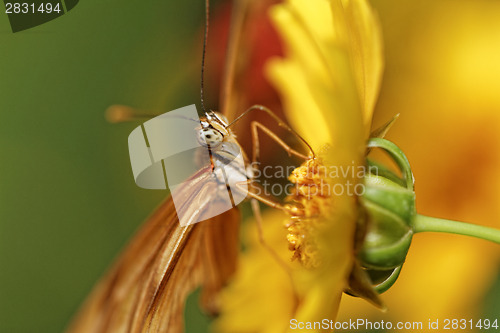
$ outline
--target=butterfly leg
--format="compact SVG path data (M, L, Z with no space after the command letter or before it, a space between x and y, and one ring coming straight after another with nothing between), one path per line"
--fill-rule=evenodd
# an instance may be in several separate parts
M251 197L251 198L261 202L272 208L279 209L290 213L290 209L287 205L283 205L278 202L266 197L260 194L261 189L253 186L256 186L255 182L250 179L246 181L238 182L235 184L238 191ZM252 192L256 188L259 192L259 193ZM248 187L248 186L250 186L250 191Z
M258 235L259 242L271 253L274 258L287 272L291 274L289 265L285 262L265 240L263 232L261 210L260 211L259 201L273 208L287 211L287 206L284 206L270 199L264 197L259 194L252 191L253 187L249 190L247 186L251 185L252 180L247 180L249 181L236 183L236 187L241 191L247 191L247 194L252 198L250 199L252 211L256 220Z
M289 264L287 264L269 244L265 240L264 236L262 220L261 211L258 200L252 197L251 202L252 209L255 218L258 232L258 238L261 245L271 254L273 258L283 269L287 274L290 280L291 285L294 292L294 313L298 305L299 298L295 291L297 290L294 282L292 269Z
M253 143L252 162L255 163L259 159L260 153L260 147L258 133L259 129L266 134L273 140L277 143L287 152L289 156L293 155L305 160L309 159L310 157L303 154L295 150L288 145L280 138L273 132L262 124L254 120L251 124L252 141Z
M286 130L297 138L306 145L309 151L309 155L305 158L315 158L315 154L312 148L305 139L304 139L294 130L282 120L270 109L264 106L260 105L253 105L244 112L227 126L229 127L238 121L243 117L252 111L262 111L266 113L272 117L278 125ZM291 148L290 148L280 140L284 145L281 146L286 147L288 153ZM275 138L279 139L275 134L268 130ZM294 156L296 152L302 157L306 156L304 155L295 151ZM278 140L277 142L281 144Z
M236 185L236 189L245 195L247 195L256 200L263 203L272 208L278 209L283 211L291 216L297 216L301 214L301 210L293 205L283 205L276 201L264 196L260 194L261 189L257 187L253 187L257 185L254 180L248 180L246 181L238 182L234 185ZM257 188L259 191L259 193L256 193L251 190ZM248 188L249 184L251 189L250 191Z
M262 224L262 217L260 208L259 203L254 197L251 201L251 205L254 216L256 220L257 229L258 233L258 239L262 246L264 246L266 249L273 257L283 268L287 273L291 274L291 270L290 267L278 254L265 240L264 235Z

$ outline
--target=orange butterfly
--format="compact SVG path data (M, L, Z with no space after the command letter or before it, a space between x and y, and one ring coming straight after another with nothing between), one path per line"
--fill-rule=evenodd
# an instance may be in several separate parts
M239 211L234 208L204 222L182 226L170 195L152 215L134 237L112 268L95 288L70 326L67 332L183 332L183 315L186 296L196 287L202 286L201 303L205 310L213 314L218 313L217 294L235 270L238 247ZM209 186L215 162L232 153L222 145L211 145L211 165L202 166L176 194L186 203L181 214L197 219L205 210L214 196L213 187ZM239 34L244 18L246 2L242 1L235 4L232 30L228 52L227 74L222 93L223 113L227 114L228 107L235 105L235 98L232 92L233 80L235 73L235 55L238 48ZM224 118L213 112L207 112L201 120L202 128L218 131L221 142L232 143L239 147L234 135L229 128L234 122L228 124ZM306 158L307 157L291 149L262 125L254 124L254 133L259 128L267 133L290 153ZM266 108L259 106L249 108L267 112L277 120L278 124L298 136ZM278 209L280 205L250 193L254 197ZM251 179L251 171L239 170L246 178ZM253 161L257 158L259 147L255 144ZM206 42L207 26L205 32L204 55ZM202 104L203 102L203 78L202 80ZM208 18L208 0L206 4Z

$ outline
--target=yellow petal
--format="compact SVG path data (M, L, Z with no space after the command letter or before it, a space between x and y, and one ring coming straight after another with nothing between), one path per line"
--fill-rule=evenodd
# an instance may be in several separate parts
M267 69L269 78L284 98L283 102L291 123L313 146L317 147L326 142L332 142L332 138L327 135L334 130L335 124L328 117L328 113L349 112L359 104L363 113L364 135L368 135L374 105L378 94L383 67L382 46L378 21L365 1L315 0L294 0L273 8L271 15L281 35L286 40L286 58L271 61ZM318 96L320 87L326 91L329 103L336 104L336 109L327 109L318 104Z
M246 249L239 257L239 268L232 283L221 293L222 305L221 314L215 322L213 327L216 332L226 333L245 332L283 332L286 328L294 310L294 294L292 285L286 272L258 240L255 219L245 222L243 243ZM288 250L286 238L286 230L281 223L287 218L281 211L271 210L263 215L264 225L264 236L267 244L282 258L283 262L289 262L290 254Z
M377 24L365 2L353 4L349 2L320 0L290 0L271 9L271 16L286 46L286 58L272 60L267 67L268 76L281 95L286 114L292 125L317 150L326 145L321 154L323 164L327 167L342 171L349 171L363 164L365 140L369 132L372 110L380 78L381 64L379 37L369 41L370 45L362 47L372 34L378 34L378 25L369 30L370 25ZM322 265L314 270L294 265L293 282L267 251L257 241L250 241L240 259L241 268L233 284L224 291L223 313L216 323L216 328L222 332L280 332L287 329L291 331L289 321L293 318L301 322L312 322L335 318L353 261L353 236L357 218L357 197L348 190L361 181L349 173L342 176L326 177L331 187L338 185L343 191L331 196L329 213L317 217L316 244ZM273 212L264 216L264 232L266 240L285 261L289 261L292 253L287 250L286 231L282 226L287 217L280 213ZM353 20L367 20L367 22L350 22Z
M383 59L383 45L381 36L380 25L377 17L366 1L349 0L345 0L340 2L333 2L338 7L343 6L345 15L339 15L340 10L334 10L334 22L338 22L336 26L338 30L346 29L348 33L338 34L339 38L343 36L348 37L346 42L350 48L350 57L355 76L359 97L363 110L365 126L369 127L380 88L384 64Z

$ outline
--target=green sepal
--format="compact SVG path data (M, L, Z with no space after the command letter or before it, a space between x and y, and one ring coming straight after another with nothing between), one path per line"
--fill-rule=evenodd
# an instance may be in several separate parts
M367 272L373 284L373 289L379 294L383 293L389 289L396 281L399 276L400 272L402 268L402 265L393 269L384 271L376 270L368 270Z
M414 191L408 189L382 176L368 174L365 178L365 192L362 198L363 201L368 201L383 208L389 212L396 215L401 218L405 226L410 226L414 217L416 212L415 207L415 195Z
M364 221L364 236L362 244L358 250L358 257L362 266L372 280L372 285L375 291L382 293L391 287L396 281L409 249L413 234L413 221L416 215L415 202L415 196L413 184L413 175L407 159L403 152L394 143L381 138L371 138L367 145L367 149L380 148L386 151L399 167L403 177L400 177L383 165L367 159L368 172L364 179L365 193L359 198L365 213L360 215Z
M371 277L366 270L367 269L362 268L358 261L356 260L352 268L348 281L348 288L344 291L349 295L362 298L375 306L380 309L384 311L386 307L379 295L380 294L373 285Z
M410 246L413 232L409 226L405 225L403 220L398 216L390 211L374 204L368 201L363 203L368 212L369 219L366 236L363 245L359 254L363 267L384 270L394 268L403 264Z

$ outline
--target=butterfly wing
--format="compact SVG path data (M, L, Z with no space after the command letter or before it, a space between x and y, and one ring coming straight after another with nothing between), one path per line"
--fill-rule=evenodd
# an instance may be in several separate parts
M135 236L111 270L98 284L69 328L67 332L163 332L168 328L168 332L182 332L183 328L182 316L185 300L189 292L197 286L203 285L202 302L211 313L217 310L217 302L214 297L235 269L239 215L237 210L233 209L206 221L184 227L180 226L173 200L169 197L153 214ZM187 186L181 190L180 194L186 197L186 209L192 209L192 214L203 214L203 208L210 204L211 196L216 189L209 180L210 174L206 167L192 177L197 179L196 185ZM204 193L208 198L197 198L200 206L188 205L198 193Z
M238 244L237 239L239 220L238 210L233 209L206 222L196 224L192 232L175 270L172 271L172 275L168 279L162 278L160 289L153 301L153 305L147 315L146 324L141 326L149 332L182 332L184 323L183 319L184 301L190 291L198 285L203 285L202 298L202 306L211 313L216 313L218 308L217 294L234 271Z

